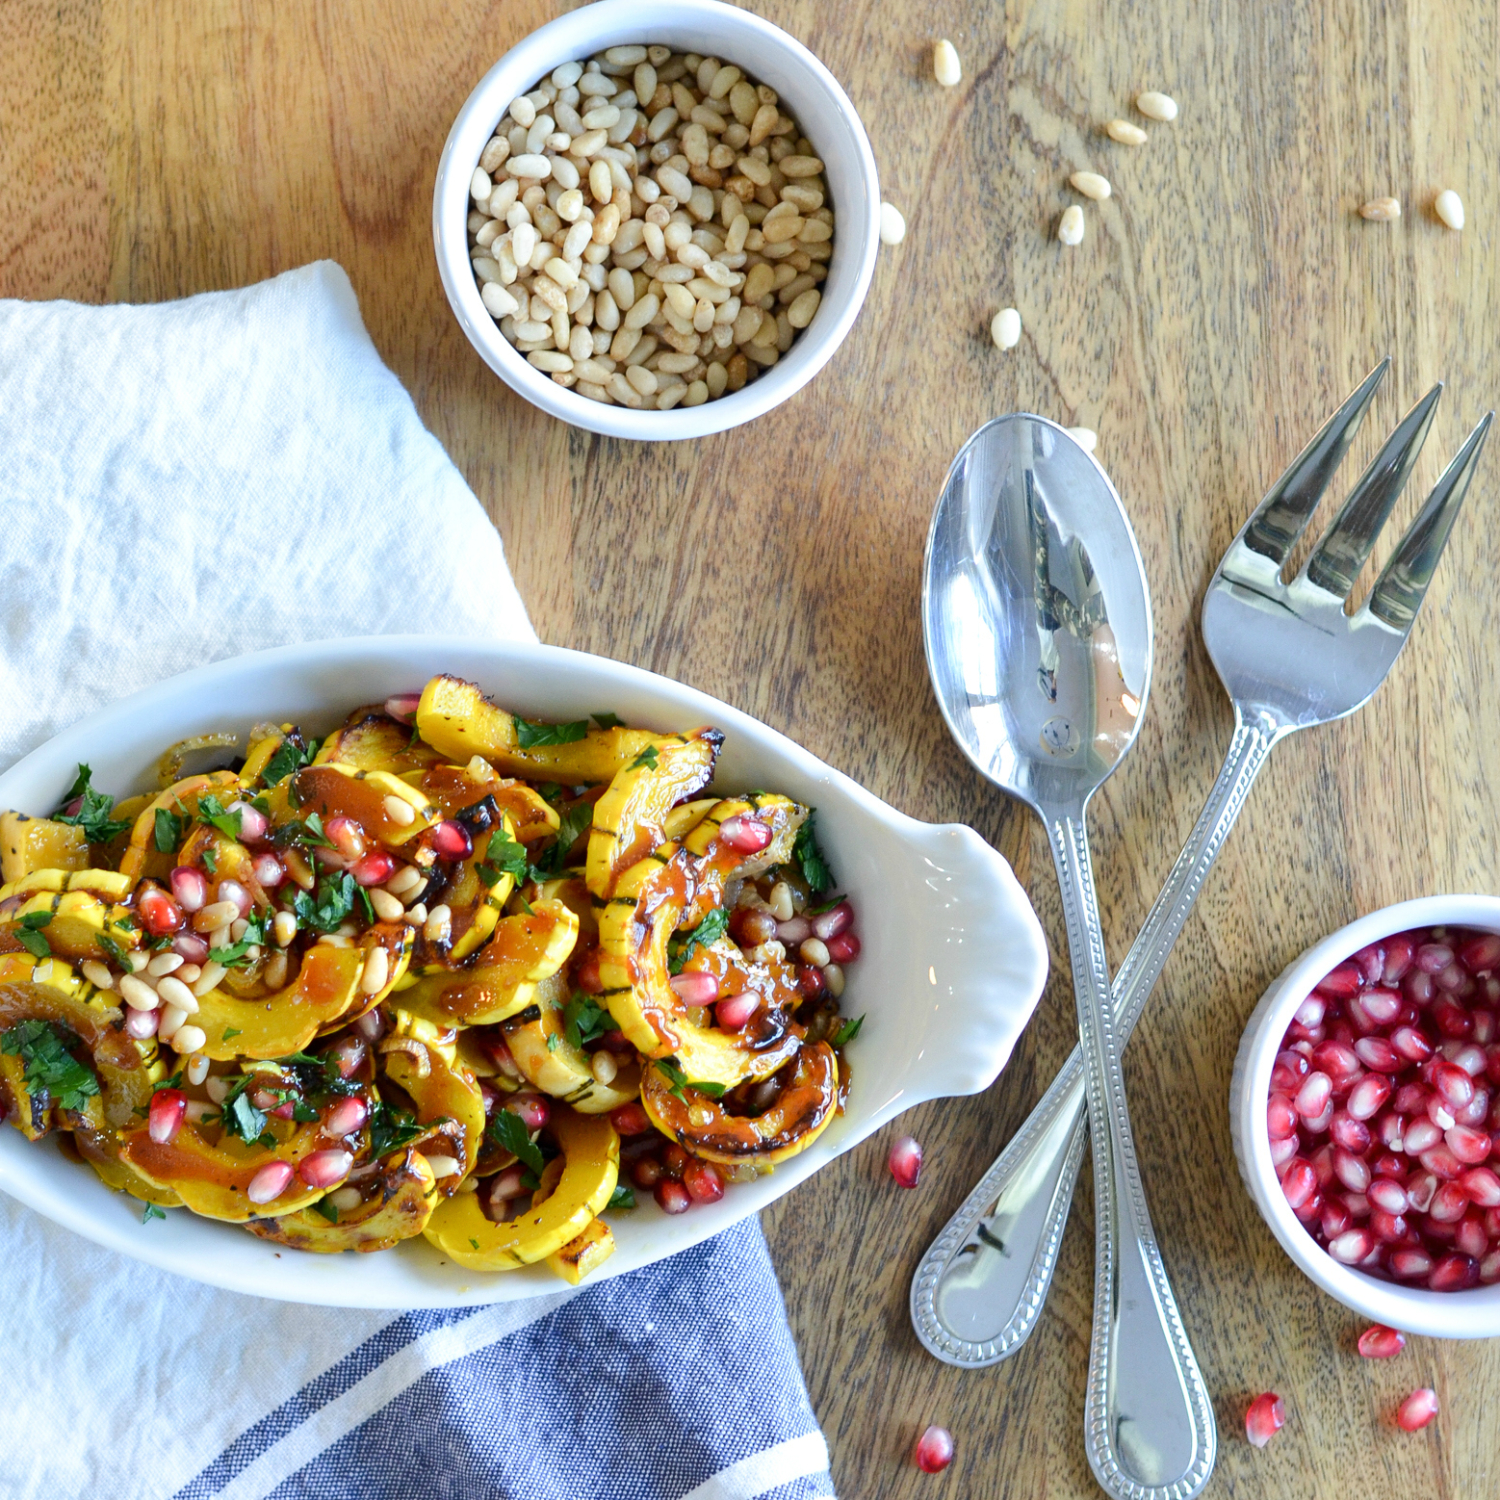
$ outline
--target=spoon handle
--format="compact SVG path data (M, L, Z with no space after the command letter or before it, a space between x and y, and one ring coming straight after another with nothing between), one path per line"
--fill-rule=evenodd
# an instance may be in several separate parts
M1047 1296L1084 1151L1087 1119L1082 1055L1076 1047L1042 1099L931 1245L913 1277L910 1300L914 1328L925 1347L940 1360L967 1368L987 1366L1014 1355L1034 1330ZM1257 776L1283 730L1268 722L1246 722L1240 715L1220 774L1195 826L1113 983L1116 1030L1121 1048L1132 1031Z
M1060 884L1070 952L1091 1129L1096 1221L1095 1296L1085 1418L1085 1449L1097 1481L1116 1500L1188 1500L1203 1490L1216 1458L1216 1430L1208 1393L1185 1333L1154 1234L1137 1163L1121 1067L1121 1053L1082 808L1043 810Z

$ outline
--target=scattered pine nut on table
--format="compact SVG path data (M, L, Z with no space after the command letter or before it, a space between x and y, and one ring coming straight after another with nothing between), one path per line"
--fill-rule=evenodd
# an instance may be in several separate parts
M1084 238L1085 224L1082 208L1075 204L1064 210L1058 223L1057 237L1066 246L1077 246Z
M1439 220L1447 227L1456 231L1463 230L1465 223L1465 212L1462 200L1458 193L1450 188L1440 192L1434 202L1434 212Z
M879 233L882 242L887 245L898 245L904 240L907 227L905 218L899 209L893 204L884 200L880 206L879 223Z
M1388 222L1401 218L1401 204L1395 197L1383 197L1366 202L1358 210L1360 216L1368 220L1380 222Z
M1147 91L1138 95L1135 101L1136 109L1148 118L1163 123L1174 121L1178 117L1179 109L1175 100L1164 93L1156 91Z
M512 104L482 153L471 184L470 257L482 300L508 341L537 369L589 400L653 411L695 406L741 389L778 362L816 315L833 250L834 226L822 161L773 91L721 59L654 46L609 49L594 58L563 64Z
M990 324L991 337L997 348L1006 352L1018 345L1022 331L1022 320L1017 309L1010 307L996 313Z
M1108 180L1101 175L1090 171L1078 171L1070 175L1069 182L1074 189L1094 201L1102 201L1111 197L1112 187Z
M946 39L940 39L933 46L933 70L936 81L944 87L954 87L961 81L962 73L959 56L952 42Z
M1097 449L1098 437L1096 432L1086 427L1071 427L1066 429L1069 435L1087 452L1092 454Z
M1116 119L1106 123L1105 132L1117 143L1130 146L1143 146L1149 137L1145 130L1125 120Z

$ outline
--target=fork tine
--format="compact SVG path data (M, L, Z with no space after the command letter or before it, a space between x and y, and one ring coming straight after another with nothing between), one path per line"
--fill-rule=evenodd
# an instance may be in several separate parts
M1440 381L1406 415L1361 477L1305 565L1303 573L1310 582L1341 599L1347 597L1396 501L1402 492L1429 431L1443 386Z
M1494 417L1493 410L1481 420L1437 482L1422 509L1380 575L1364 610L1404 634L1411 628L1460 509Z
M1240 534L1244 545L1281 566L1303 530L1348 448L1391 362L1387 355L1333 415L1275 483Z

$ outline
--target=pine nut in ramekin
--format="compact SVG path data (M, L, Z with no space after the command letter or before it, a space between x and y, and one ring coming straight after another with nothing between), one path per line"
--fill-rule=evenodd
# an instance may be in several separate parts
M1106 123L1105 132L1117 143L1130 146L1143 146L1148 138L1146 131L1130 122L1117 119Z
M1082 208L1075 204L1065 209L1058 222L1057 237L1062 244L1075 247L1083 241L1085 230L1085 222Z
M1015 347L1020 341L1022 330L1022 321L1018 310L1012 307L1003 309L996 313L990 324L991 337L997 348L1003 351L1007 351Z
M1366 202L1358 210L1361 217L1375 222L1387 222L1399 219L1401 215L1401 206L1399 200L1393 197L1383 197Z
M1148 118L1163 123L1172 122L1178 117L1179 109L1175 100L1164 93L1156 91L1147 91L1138 95L1135 101L1136 109Z

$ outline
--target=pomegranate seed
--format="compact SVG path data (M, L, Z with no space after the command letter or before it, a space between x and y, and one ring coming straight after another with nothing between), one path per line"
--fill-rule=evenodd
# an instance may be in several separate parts
M1390 1043L1383 1038L1370 1036L1359 1038L1353 1049L1359 1061L1367 1067L1383 1073L1394 1073L1401 1070L1405 1061Z
M1301 1158L1294 1158L1280 1177L1283 1191L1290 1206L1295 1210L1306 1204L1316 1190L1317 1184L1313 1169L1309 1163ZM914 1176L911 1186L916 1185Z
M147 1010L126 1009L124 1029L128 1035L137 1040L145 1040L155 1035L159 1026L161 1013L159 1009Z
M1330 1126L1330 1135L1336 1145L1341 1146L1346 1150L1363 1153L1368 1149L1372 1138L1369 1126L1363 1122L1355 1120L1344 1111L1336 1111Z
M1405 1177L1407 1163L1394 1151L1387 1151L1378 1154L1374 1159L1373 1169L1377 1177L1393 1178L1398 1180ZM1399 1127L1401 1121L1397 1119L1392 1122Z
M1359 993L1362 986L1362 977L1358 968L1352 963L1347 962L1337 967L1323 978L1315 987L1317 991L1333 999L1345 1000L1351 999Z
M269 820L261 810L244 800L237 800L228 807L227 812L239 815L240 841L246 843L255 843L263 841L266 837L269 829Z
M664 1174L660 1161L655 1156L645 1156L634 1163L631 1174L635 1185L644 1189L653 1188L663 1180Z
M902 1188L913 1189L918 1185L923 1161L923 1152L920 1143L910 1136L903 1136L894 1143L889 1152L888 1161L889 1170L896 1181ZM1313 1185L1311 1181L1311 1169L1307 1168L1310 1190Z
M1445 1140L1449 1149L1459 1161L1468 1165L1476 1165L1488 1159L1491 1148L1491 1141L1488 1133L1463 1125L1456 1124L1445 1132Z
M798 946L813 935L812 923L804 917L795 917L787 921L778 923L776 929L776 939L788 947Z
M1312 1072L1304 1081L1293 1101L1297 1113L1305 1119L1313 1119L1320 1115L1330 1102L1332 1095L1332 1081L1324 1072Z
M1439 1184L1439 1179L1429 1172L1424 1172L1413 1175L1406 1184L1410 1204L1416 1210L1424 1213L1429 1209L1433 1197Z
M1403 1140L1402 1148L1407 1155L1417 1156L1436 1145L1442 1138L1442 1127L1430 1119L1422 1118L1412 1122L1407 1128Z
M1278 1054L1272 1070L1271 1087L1274 1091L1294 1096L1311 1067L1308 1059L1299 1052L1285 1050Z
M1387 1178L1376 1178L1371 1182L1367 1195L1372 1205L1385 1212L1395 1215L1404 1214L1409 1205L1408 1193L1401 1184Z
M520 1118L528 1131L534 1132L543 1128L550 1118L550 1104L545 1096L537 1094L517 1094L511 1098L506 1107Z
M828 986L822 970L811 964L799 966L797 973L797 983L800 994L807 1000L817 1000L827 993Z
M1270 1153L1273 1164L1278 1170L1293 1156L1297 1153L1299 1146L1298 1138L1294 1135L1288 1137L1270 1139ZM152 1012L146 1014L156 1014Z
M1309 1224L1318 1218L1324 1205L1324 1200L1320 1192L1315 1191L1301 1206L1293 1210L1301 1223Z
M1438 1402L1434 1391L1430 1388L1419 1388L1411 1393L1402 1403L1396 1414L1397 1424L1404 1430L1410 1432L1418 1431L1432 1421L1438 1411Z
M1330 1240L1350 1227L1353 1221L1353 1216L1345 1204L1337 1202L1325 1202L1319 1217L1319 1224L1324 1238Z
M170 1144L178 1134L185 1118L187 1101L185 1094L178 1089L160 1089L153 1094L148 1111L148 1129L151 1140L158 1144Z
M395 860L390 854L382 850L373 850L358 859L352 867L352 874L357 884L364 887L372 887L384 884L395 872Z
M489 1191L490 1201L495 1204L501 1204L520 1196L526 1191L522 1178L524 1169L520 1163L514 1163L493 1177Z
M1379 944L1372 944L1353 955L1349 961L1359 969L1364 983L1371 985L1376 983L1383 977L1385 966L1385 956L1383 946Z
M746 949L758 946L777 937L779 926L772 912L742 907L737 907L729 919L729 933L741 947Z
M720 824L719 839L735 852L746 854L758 853L769 845L773 836L770 827L759 819L742 814L731 817Z
M1328 1244L1328 1251L1333 1258L1345 1264L1354 1265L1365 1259L1375 1247L1374 1235L1367 1229L1357 1228L1343 1232Z
M246 1197L254 1204L266 1204L279 1197L289 1184L294 1174L292 1166L280 1160L267 1163L254 1174L246 1190Z
M1432 1044L1421 1032L1410 1026L1401 1026L1390 1037L1392 1047L1404 1057L1410 1061L1421 1063L1430 1058L1433 1052Z
M420 693L400 693L385 699L385 712L391 717L404 724L410 725L414 722L421 695Z
M686 1006L698 1007L710 1004L717 998L718 982L712 974L705 971L683 972L670 978L670 986L677 998Z
M1461 1175L1455 1182L1474 1203L1483 1208L1500 1208L1500 1177L1488 1167L1476 1166Z
M1285 1413L1283 1399L1270 1391L1255 1398L1248 1408L1245 1421L1247 1439L1258 1448L1263 1448L1269 1441L1285 1424Z
M348 1175L352 1162L352 1155L340 1147L312 1152L300 1161L297 1168L298 1174L307 1185L316 1188L330 1188Z
M1427 1121L1441 1131L1446 1131L1456 1124L1456 1116L1443 1100L1433 1096L1427 1102L1425 1110Z
M202 872L193 866L178 866L171 871L169 877L173 897L183 912L190 913L200 910L207 900L207 882Z
M1370 1186L1372 1175L1369 1164L1364 1158L1341 1148L1334 1148L1332 1161L1334 1172L1342 1184L1354 1193L1365 1193Z
M1465 1009L1449 1000L1443 1000L1434 1004L1431 1012L1434 1023L1444 1036L1451 1039L1463 1039L1468 1037L1472 1030L1472 1021Z
M846 899L826 912L820 913L812 919L812 929L814 935L825 942L829 939L838 935L853 925L855 917L854 909Z
M1353 1078L1362 1071L1360 1059L1354 1048L1335 1040L1328 1040L1315 1047L1312 1058L1314 1065L1336 1083L1342 1078Z
M340 1075L346 1079L352 1077L364 1061L367 1050L364 1041L356 1037L345 1037L327 1054L327 1058L335 1065Z
M1333 1149L1331 1145L1324 1144L1309 1159L1318 1188L1326 1190L1334 1180Z
M1300 1025L1306 1028L1317 1028L1323 1021L1327 1008L1325 1000L1319 995L1315 993L1306 998L1294 1013L1294 1020Z
M1454 1241L1456 1249L1478 1262L1487 1254L1490 1248L1488 1236L1483 1222L1478 1215L1471 1213L1461 1220L1458 1226Z
M1406 1218L1400 1214L1393 1214L1381 1208L1372 1208L1369 1218L1369 1226L1377 1241L1383 1245L1405 1243L1411 1228Z
M438 856L446 860L457 861L469 858L473 850L472 838L467 828L462 824L452 820L446 820L435 825L430 831L431 846Z
M1444 1142L1422 1152L1418 1158L1422 1165L1428 1172L1445 1181L1452 1181L1462 1175L1464 1164L1457 1159Z
M1389 1025L1403 1013L1406 1003L1397 992L1387 989L1373 989L1360 997L1361 1008L1374 1024L1378 1026Z
M689 1159L684 1149L674 1142L662 1147L661 1158L666 1174L676 1180L680 1180Z
M954 1454L954 1443L950 1432L941 1426L929 1425L923 1432L918 1440L913 1453L913 1461L916 1467L927 1473L939 1473L951 1464Z
M652 1128L650 1121L641 1105L635 1101L615 1108L610 1114L610 1120L617 1132L623 1136L634 1136L644 1134Z
M1487 1046L1495 1040L1496 1030L1496 1020L1494 1012L1487 1010L1477 1010L1472 1012L1474 1026L1473 1033L1474 1041L1480 1045ZM1486 982L1500 985L1500 979L1492 979Z
M1267 1114L1268 1135L1273 1139L1281 1139L1295 1134L1297 1127L1297 1114L1291 1102L1283 1093L1272 1093L1268 1101Z
M1500 1280L1500 1248L1490 1252L1482 1261L1480 1267L1480 1282L1490 1286Z
M1477 1078L1485 1072L1487 1059L1483 1047L1471 1043L1455 1050L1450 1060L1453 1065L1461 1069L1471 1078Z
M184 920L183 911L176 902L157 886L150 886L145 889L137 900L137 911L146 929L154 936L164 936L175 932L182 927Z
M1403 934L1388 939L1385 946L1385 959L1383 979L1387 985L1394 984L1400 980L1410 967L1415 951L1415 943L1411 937Z
M1374 1116L1385 1103L1392 1091L1391 1081L1382 1074L1366 1074L1352 1089L1346 1102L1347 1111L1355 1120L1366 1120Z
M849 963L858 958L862 947L860 939L854 932L846 930L825 942L831 960L842 965Z
M1360 1336L1358 1342L1358 1353L1366 1359L1385 1359L1393 1357L1405 1347L1405 1337L1403 1333L1385 1325L1376 1324L1365 1330Z
M1416 949L1415 963L1418 970L1434 976L1451 965L1455 956L1452 949L1440 943L1426 943Z
M280 858L275 853L265 852L255 858L252 868L255 879L264 889L274 889L284 881L286 872Z
M654 1186L654 1198L663 1211L671 1215L676 1215L686 1212L693 1202L687 1189L680 1182L664 1177Z
M253 905L253 900L248 889L233 879L223 879L218 884L215 898L215 902L232 902L238 907L240 917L247 917Z
M754 991L746 991L719 1001L715 1009L716 1020L719 1027L727 1031L737 1031L744 1027L760 1004L760 996Z
M341 815L337 815L328 819L324 826L324 831L340 854L349 860L357 860L366 852L367 844L363 828L355 819Z
M1486 972L1500 965L1500 934L1488 933L1472 937L1458 948L1458 957L1465 967L1475 974Z
M368 1118L369 1110L365 1100L358 1096L351 1096L341 1100L328 1109L323 1119L323 1130L331 1136L338 1137L349 1135L362 1128Z
M723 1197L725 1189L724 1179L716 1167L710 1163L694 1159L689 1161L683 1170L682 1182L693 1201L700 1204L717 1202Z
M1431 975L1413 967L1407 974L1402 982L1403 995L1415 1006L1424 1007L1431 1003L1435 990Z
M1430 1254L1420 1248L1405 1248L1392 1251L1389 1260L1391 1272L1402 1279L1411 1280L1424 1278L1430 1274L1434 1263Z
M1469 1104L1454 1111L1455 1122L1460 1125L1483 1125L1490 1112L1491 1103L1489 1091L1482 1087L1477 1089Z
M1441 1223L1455 1223L1463 1217L1470 1205L1469 1197L1456 1182L1443 1182L1434 1193L1428 1209L1429 1218Z

